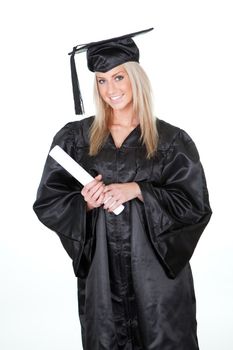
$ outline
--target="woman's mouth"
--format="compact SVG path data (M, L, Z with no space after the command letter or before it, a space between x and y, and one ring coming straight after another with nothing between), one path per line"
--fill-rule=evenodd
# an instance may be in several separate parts
M108 98L112 101L111 102L115 103L120 102L123 96L124 95L117 95L115 96L111 96Z

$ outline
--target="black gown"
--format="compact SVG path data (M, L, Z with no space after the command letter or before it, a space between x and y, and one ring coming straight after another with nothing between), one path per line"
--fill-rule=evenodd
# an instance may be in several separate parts
M124 204L125 210L118 216L107 212L101 207L86 213L86 204L80 192L82 187L77 181L48 155L35 203L33 207L40 221L57 233L64 247L72 259L75 274L78 278L78 298L83 347L86 350L198 350L198 343L196 333L196 306L192 275L189 262L198 241L211 216L211 212L204 173L195 144L186 132L161 120L157 120L159 139L158 153L151 159L147 159L145 147L140 142L140 126L136 127L127 137L120 148L116 148L111 133L98 156L89 157L88 130L94 118L90 117L76 122L69 123L56 134L52 146L58 144L93 176L101 173L105 184L116 183L137 182L140 186L144 202L134 199Z

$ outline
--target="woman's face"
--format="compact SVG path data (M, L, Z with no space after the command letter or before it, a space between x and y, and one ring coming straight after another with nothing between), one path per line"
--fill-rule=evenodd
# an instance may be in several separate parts
M128 107L132 106L132 102L133 100L131 84L127 73L123 66L119 65L120 66L115 67L106 73L96 72L96 76L99 92L103 100L115 110L123 110Z

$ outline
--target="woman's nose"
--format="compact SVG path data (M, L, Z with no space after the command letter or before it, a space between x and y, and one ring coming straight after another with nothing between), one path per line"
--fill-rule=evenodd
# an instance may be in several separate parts
M107 89L109 95L111 95L115 93L116 89L115 83L113 81L109 81L107 87L108 87L108 91Z

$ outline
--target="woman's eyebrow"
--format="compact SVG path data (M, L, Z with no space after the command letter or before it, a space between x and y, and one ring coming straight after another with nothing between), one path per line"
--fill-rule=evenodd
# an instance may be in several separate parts
M115 73L111 76L114 77L121 73L121 74L125 74L124 73L123 71L119 71ZM100 79L105 79L107 78L100 76L102 75L97 75L95 76L99 79L102 78Z
M122 71L118 71L118 72L112 75L112 77L114 77L119 74L121 73L121 74L125 73Z

